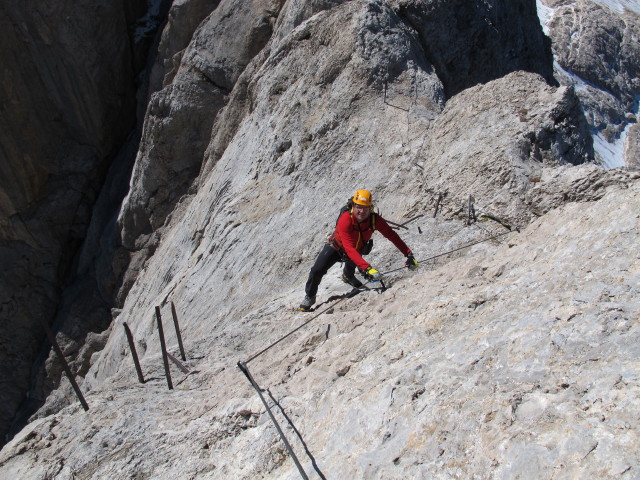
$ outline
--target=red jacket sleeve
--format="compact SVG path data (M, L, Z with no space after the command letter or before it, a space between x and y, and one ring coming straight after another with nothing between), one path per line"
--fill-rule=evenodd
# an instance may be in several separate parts
M388 224L381 216L377 215L376 218L376 229L380 231L385 237L393 243L404 256L407 256L411 250L400 237Z

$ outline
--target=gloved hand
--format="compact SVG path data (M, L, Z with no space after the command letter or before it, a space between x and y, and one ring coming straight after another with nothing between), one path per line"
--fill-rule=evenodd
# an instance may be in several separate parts
M409 252L406 258L406 266L411 270L415 270L418 268L419 264L415 259L412 253L410 252Z
M383 276L381 273L374 268L370 266L369 266L363 274L365 278L369 281L371 281L376 282L381 280Z

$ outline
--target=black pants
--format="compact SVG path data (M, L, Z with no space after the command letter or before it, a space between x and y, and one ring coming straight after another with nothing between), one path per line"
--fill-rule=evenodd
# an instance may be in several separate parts
M331 267L339 261L343 260L341 253L335 249L329 244L325 244L310 271L305 290L306 295L312 297L316 296L318 288L323 277ZM344 259L345 264L343 270L343 274L348 278L354 277L356 266L349 258Z

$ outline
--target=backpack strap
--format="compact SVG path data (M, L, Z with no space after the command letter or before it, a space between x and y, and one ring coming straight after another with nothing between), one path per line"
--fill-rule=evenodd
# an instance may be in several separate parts
M349 198L344 206L340 208L339 214L337 218L335 223L337 227L337 225L339 220L343 213L349 211L351 216L352 216L352 214L353 202L351 198Z

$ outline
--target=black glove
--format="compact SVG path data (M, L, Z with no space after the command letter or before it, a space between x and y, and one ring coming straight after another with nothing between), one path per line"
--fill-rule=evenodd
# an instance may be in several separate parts
M409 252L406 258L406 266L411 270L415 270L418 268L419 264L415 259L412 253L410 252Z

